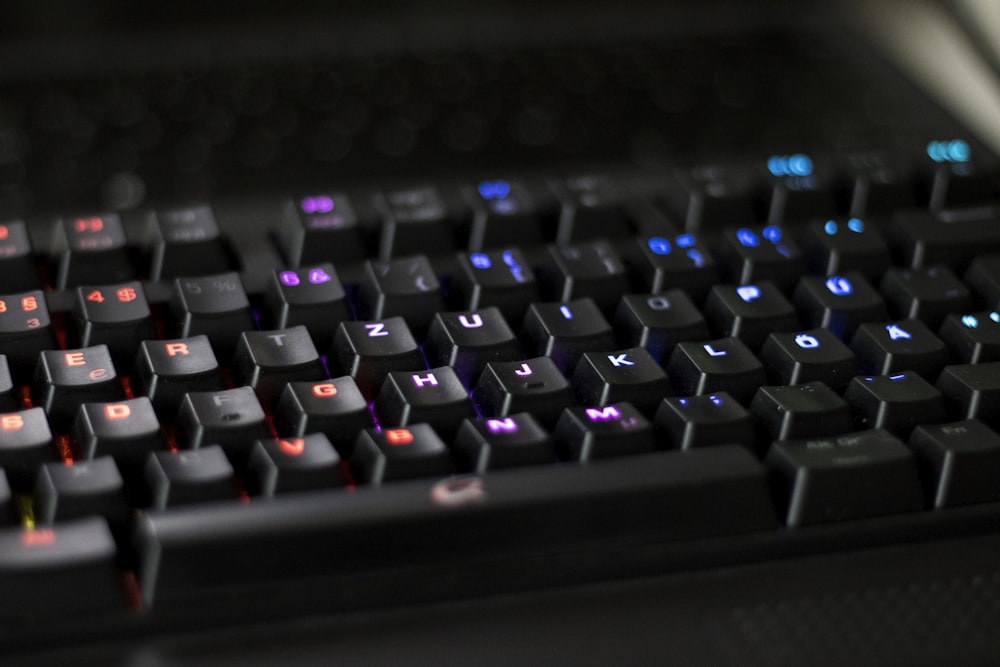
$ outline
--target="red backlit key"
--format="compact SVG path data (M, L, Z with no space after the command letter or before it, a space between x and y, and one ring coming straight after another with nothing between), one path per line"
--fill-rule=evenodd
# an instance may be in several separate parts
M212 392L193 392L186 395L181 405L176 424L177 440L182 447L194 449L213 444L221 445L234 464L241 465L245 462L254 441L269 436L269 431L265 415L251 387L240 387L234 389Z
M202 335L189 338L157 341L143 341L133 370L132 388L135 393L145 395L150 398L157 413L170 419L174 417L185 394L194 391L212 391L225 389L221 369L207 337Z
M236 498L234 470L221 447L213 445L196 450L185 450L177 452L155 452L147 461L144 472L144 478L150 494L151 506L157 510L181 504L199 503Z
M274 412L274 425L279 436L302 436L308 433L324 433L344 457L350 457L356 435L361 429L373 426L371 413L367 402L354 380L349 375L319 382L289 382L283 391Z
M19 221L0 223L0 282L4 287L5 291L31 290L40 287L40 282L36 273L32 250L26 224Z
M268 497L283 493L336 487L344 484L340 468L340 457L324 434L311 434L306 436L261 440L256 442L250 456L247 476L251 493Z
M109 457L101 457L89 461L77 462L70 466L60 463L51 463L41 466L35 485L34 494L35 522L42 525L49 525L55 522L95 515L103 516L113 525L121 522L128 515L129 507L125 494L123 479L113 459Z
M43 291L32 291L16 294L0 295L0 348L6 354L12 373L23 382L34 368L40 351L56 347L56 341Z
M351 460L352 467L360 481L377 486L386 481L449 474L452 470L447 446L428 424L414 424L404 428L396 428L377 431L369 429L362 432L358 437Z
M60 432L68 431L80 405L86 402L100 402L124 400L125 396L107 346L98 346L69 350L47 350L40 355L32 390L34 404L44 407L54 427Z
M58 263L56 286L59 290L83 284L110 284L127 280L134 275L127 253L125 233L119 215L112 213L63 219L57 224L53 253Z
M272 407L286 383L294 381L313 381L326 379L326 371L309 334L304 326L297 326L290 329L244 332L240 337L233 363L234 381L254 388L263 405Z
M101 344L107 345L115 362L124 370L132 362L141 341L154 338L150 309L141 282L135 281L107 286L82 286L77 289L74 317L81 346L86 347Z
M11 483L18 487L23 487L24 483L32 479L36 469L42 463L54 461L58 458L51 430L44 411L40 406L22 411L0 414L0 466L6 471Z
M166 449L166 442L150 399L143 396L131 400L105 403L86 403L81 406L74 423L71 441L75 459L87 460L102 456L111 456L120 466L134 467L144 463L150 452Z

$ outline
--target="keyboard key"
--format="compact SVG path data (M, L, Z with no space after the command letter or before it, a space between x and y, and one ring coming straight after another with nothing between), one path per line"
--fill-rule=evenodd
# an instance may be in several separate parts
M177 336L184 338L200 335L207 336L218 356L226 363L231 359L240 332L256 329L249 302L238 273L225 273L208 276L175 279L171 308L176 324Z
M156 452L148 459L144 472L144 478L150 493L152 509L162 509L184 504L198 504L221 500L228 500L236 497L235 473L222 448L215 444L194 450Z
M980 301L988 308L1000 308L1000 254L989 254L976 257L968 268L964 275L964 282L970 286Z
M10 482L16 488L24 490L25 485L29 489L37 468L43 463L59 460L51 430L44 411L40 406L24 410L0 414L0 467L5 471Z
M704 307L705 316L716 337L737 337L753 350L759 350L771 332L792 331L800 328L798 317L793 307L773 283L767 281L754 285L719 285L712 288Z
M149 397L139 397L119 402L83 404L77 414L73 427L71 441L74 461L89 460L100 457L112 457L121 469L141 467L151 452L166 449L167 444Z
M525 316L522 335L526 354L549 356L564 374L571 372L582 354L589 351L609 351L615 348L614 337L610 326L592 299L580 299L566 303L553 302L532 304Z
M35 367L38 356L42 351L57 347L54 331L51 322L44 294L41 290L16 294L0 295L0 346L7 358L12 372L20 382L26 381Z
M926 479L928 488L935 508L953 507L966 504L1000 500L1000 436L975 418L941 425L920 425L915 428L908 441L909 447L914 451Z
M944 397L948 412L955 420L968 419L978 419L991 428L996 429L1000 428L1000 362L958 365L946 366L938 379L936 387Z
M676 449L688 449L738 443L750 451L756 451L756 437L753 415L725 391L698 396L663 398L655 414L654 423L657 430L666 434L666 440Z
M410 372L393 372L388 374L374 402L373 408L380 424L384 426L406 426L420 422L429 424L443 438L450 441L458 429L463 419L476 415L467 390L452 368L445 366L416 373Z
M853 379L843 397L851 407L855 422L860 427L887 430L897 437L906 438L916 424L933 424L945 421L945 403L941 393L917 374L911 371L905 371L894 375L860 376Z
M936 213L913 210L901 211L893 216L889 230L890 240L902 256L906 265L914 269L942 263L957 272L964 271L970 262L979 254L1000 253L1000 228L995 223L998 214L997 210L987 208L946 211Z
M877 231L860 217L850 217L811 222L803 231L803 248L810 271L828 276L842 275L848 272L856 272L873 282L879 281L886 267L891 265L888 245Z
M641 346L646 349L658 363L663 363L678 342L706 340L711 337L705 319L685 293L679 290L670 290L662 294L648 295L627 294L623 296L615 315L615 328L621 345L627 347Z
M366 399L373 399L387 373L395 371L417 371L426 368L423 356L405 321L400 317L391 317L382 321L342 322L338 328L328 361L331 373L352 376Z
M488 252L477 252L459 255L459 273L456 278L456 290L461 296L461 301L470 311L492 306L497 307L506 320L515 326L519 325L527 307L539 298L538 284L527 260L517 248Z
M759 357L766 369L769 383L793 385L819 381L839 392L843 390L851 379L859 373L857 358L854 352L828 329L812 329L802 332L779 332L770 334L761 349Z
M913 454L902 442L884 429L870 430L834 437L776 442L768 452L766 463L780 480L787 507L786 522L790 527L855 519L920 510L924 508L923 492Z
M15 388L13 378L8 364L6 355L0 353L0 411L12 411L17 409L20 405L20 394Z
M274 426L279 437L302 436L313 433L322 433L329 439L343 457L349 458L356 433L363 429L374 425L368 403L352 377L346 376L316 382L290 382L284 388L274 412Z
M559 453L563 460L585 462L603 458L641 454L656 451L656 441L651 423L629 403L625 402L600 407L577 407L565 409L557 422L553 435Z
M554 197L540 188L515 180L485 180L465 192L473 211L473 218L469 242L469 250L478 251L514 244L532 245L544 242L543 225L556 215L556 203Z
M160 609L239 586L250 595L258 585L271 590L283 581L340 571L364 572L367 567L379 567L400 544L406 544L407 566L432 565L445 569L473 558L530 553L512 545L512 527L516 527L517 546L534 551L539 543L558 545L563 554L594 545L594 525L606 526L601 543L622 544L684 540L771 530L777 526L762 465L740 447L719 447L612 459L585 466L534 466L477 477L441 478L385 484L379 489L277 497L269 503L233 504L145 513L137 526L139 577L145 605ZM385 431L377 435L366 432L366 451L378 446L387 459L409 445L384 444ZM348 542L371 545L362 555L343 546ZM246 558L246 553L268 553L268 559ZM476 535L476 540L455 540L456 535ZM441 544L455 544L455 549L441 549ZM568 506L572 506L572 520L567 520ZM607 521L609 512L619 520ZM663 512L670 507L684 511Z
M762 281L771 281L783 292L789 293L804 272L805 263L799 248L781 226L771 225L764 227L727 228L722 234L721 265L729 280L741 284L758 283Z
M842 276L823 277L819 276L803 276L793 294L793 302L805 325L811 327L823 327L831 331L843 340L850 340L858 326L863 322L888 320L889 316L882 298L861 275L852 272Z
M765 172L770 191L767 219L771 224L795 223L836 211L835 190L837 176L831 159L796 153L788 155L773 155L767 159Z
M35 404L44 408L56 431L65 432L69 430L80 406L87 402L108 402L124 400L125 394L106 345L70 350L49 350L41 353L32 389L32 399Z
M60 463L50 463L42 465L37 476L34 491L34 517L37 524L48 525L66 520L96 515L103 517L113 526L121 524L128 515L130 509L125 493L124 481L112 457L99 457L86 461L74 462L71 466Z
M56 289L72 288L82 284L113 284L130 279L134 274L128 257L125 232L118 214L109 213L95 216L62 219L57 223L54 238L53 255L57 265Z
M880 285L880 289L890 309L897 317L919 319L933 329L937 329L945 316L952 312L971 310L973 306L970 292L946 267L932 266L927 268L909 270L890 268L885 274Z
M692 233L675 235L645 237L637 240L640 253L636 261L636 267L650 293L659 294L671 288L681 290L700 303L705 297L712 286L719 282L718 269L714 259L707 249Z
M382 223L377 259L384 261L417 253L439 253L452 252L455 248L454 236L448 209L442 196L434 185L387 192L375 201L381 213Z
M383 319L399 316L404 317L411 329L419 335L425 333L435 312L445 309L439 281L426 255L417 256L383 262L366 262L361 290L361 298L365 306L365 316L369 319Z
M929 381L933 381L949 361L948 352L943 342L938 338L919 320L907 319L895 322L861 324L851 342L851 347L857 355L861 372L880 375L888 375L907 370L916 372Z
M582 406L604 406L613 403L627 402L646 415L652 415L662 398L670 393L670 385L666 374L653 357L643 348L638 347L606 353L586 352L576 366L571 382L577 398Z
M291 267L296 267L330 261L353 260L367 255L358 218L350 200L345 194L312 194L286 203L281 222L276 229L280 247L286 260Z
M975 313L951 314L946 317L939 332L940 338L944 341L953 357L964 363L979 363L1000 361L1000 313L993 311Z
M323 350L328 349L339 322L351 319L346 293L332 264L324 263L293 270L280 270L273 273L265 294L265 309L267 326L271 328L284 329L300 325L306 326L317 348Z
M471 395L474 403L483 417L503 417L521 412L530 412L546 428L553 427L563 408L574 405L572 392L569 384L553 361L546 356L521 361L488 363Z
M310 434L300 437L258 440L255 444L250 456L248 474L250 491L256 495L267 497L292 492L331 488L344 485L340 467L340 457L324 434Z
M763 366L744 343L735 338L725 338L706 342L683 342L678 344L671 356L666 370L677 395L686 396L726 392L747 405L758 388L767 382Z
M269 408L273 406L287 382L296 381L315 381L327 379L326 370L305 326L295 326L287 329L243 332L240 337L233 363L233 377L235 383L252 387L263 405Z
M562 246L549 246L548 250L554 269L544 275L548 298L558 301L567 301L583 298L591 298L601 310L607 312L613 309L619 301L620 295L628 290L629 285L622 260L606 240Z
M848 404L822 382L810 382L791 386L764 386L759 388L752 401L750 407L769 443L778 440L804 439L816 437L831 436L849 432L854 429Z
M560 206L560 212L556 232L556 244L563 245L583 241L628 236L631 230L627 218L622 210L621 194L622 190L621 185L607 175L599 174L569 178L557 183L555 187Z
M928 168L928 207L932 210L938 210L970 206L989 203L997 199L996 171L979 162L971 153L967 142L961 139L954 139L942 141L933 141L928 144L927 154L930 159L925 163ZM955 149L962 152L961 159L941 158L942 155L954 154Z
M133 361L141 341L155 338L150 308L141 282L134 281L110 286L82 286L77 288L74 317L81 346L86 347L102 344L107 345L114 362L124 369Z
M149 254L149 279L153 281L168 280L183 276L197 276L223 273L235 267L221 234L211 207L203 204L189 207L158 209L149 217L144 244Z
M872 216L889 214L898 209L912 208L918 205L915 191L913 170L910 161L898 155L882 151L871 151L848 156L852 182L850 210L852 215L859 216L868 215Z
M428 424L417 423L404 428L395 428L378 431L367 429L358 436L351 460L352 467L361 482L377 486L384 482L421 477L448 475L452 468L447 446Z
M191 392L184 397L176 420L176 433L178 444L183 448L196 449L209 445L220 445L234 465L241 466L245 462L254 441L270 436L266 417L251 387L239 387L233 389L211 392Z
M183 398L188 392L201 392L221 390L225 388L222 372L207 336L200 335L188 338L157 341L142 341L135 364L132 377L132 391L149 397L158 415L171 419L175 416Z
M24 291L38 289L41 285L36 270L31 243L26 224L20 221L11 221L0 224L0 282L3 286L4 291Z
M498 309L493 306L476 311L438 313L432 321L423 352L431 366L451 366L465 387L472 387L489 361L512 361L522 358L519 343Z
M757 218L755 208L760 188L759 174L756 170L732 164L703 165L689 171L678 174L680 197L675 197L674 207L685 222L685 229L689 231L718 231L731 224L752 224Z
M530 413L524 412L496 418L467 419L462 423L455 440L453 451L461 469L480 474L492 470L549 463L556 461L554 445L550 436Z

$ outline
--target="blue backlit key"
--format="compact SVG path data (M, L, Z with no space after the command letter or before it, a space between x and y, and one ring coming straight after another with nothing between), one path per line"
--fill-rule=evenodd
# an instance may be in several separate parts
M943 266L931 266L920 269L905 269L891 268L886 271L879 288L885 299L890 310L897 317L919 319L933 329L937 329L946 315L953 312L966 312L972 309L973 305L971 293L965 285L959 281L949 269Z
M886 267L891 265L888 247L879 232L860 217L838 218L815 221L807 225L803 231L803 248L810 271L829 276L843 274L849 271L856 271L872 282L879 280Z
M783 292L789 292L804 272L805 262L797 245L783 227L776 225L728 228L722 233L721 264L729 280L741 284L748 284L768 280L772 282Z
M659 364L669 356L676 344L682 341L706 340L711 337L705 319L686 294L679 290L670 290L661 294L628 294L623 296L614 318L619 344L625 347L640 346L646 349Z
M792 331L799 328L798 316L792 306L777 287L768 281L755 284L738 286L720 285L713 287L706 301L704 309L706 318L715 336L722 337L732 336L738 338L754 350L758 350L772 331Z
M906 371L891 375L859 376L853 379L843 397L851 407L853 418L859 428L884 429L901 438L906 438L917 424L933 424L945 421L946 416L945 403L941 392L913 371Z
M614 308L623 292L627 291L629 284L621 258L606 240L563 246L549 246L549 255L555 269L544 273L543 280L548 297L554 300L565 301L587 297L592 299L602 311L608 312Z
M993 429L1000 429L1000 362L990 362L977 364L948 365L937 380L936 388L943 394L949 414L955 419L978 419Z
M822 382L811 382L790 386L764 386L758 389L749 407L758 421L758 426L766 445L773 441L836 435L849 432L853 429L851 414L847 403Z
M766 161L766 175L771 187L769 207L767 218L771 224L789 223L795 224L820 215L825 215L836 211L836 202L834 196L837 175L830 160L803 153L769 155Z
M628 402L645 415L652 415L662 398L670 393L670 385L666 374L653 357L643 348L638 347L608 352L588 352L583 355L572 376L571 382L580 404L587 406L603 406L613 403Z
M615 346L614 337L610 326L592 299L585 298L569 302L533 303L526 314L522 330L522 336L526 354L549 356L564 373L571 372L582 354L588 351L612 350Z
M473 310L495 305L512 326L518 326L530 302L538 301L539 291L535 276L525 256L516 248L510 248L486 252L463 253L459 255L459 272L455 280L455 288L466 308Z
M465 191L466 197L473 210L473 218L468 248L474 251L493 249L512 244L534 244L544 242L543 225L555 217L556 201L551 193L522 181L497 179L481 181Z
M937 337L919 320L908 319L899 321L861 324L850 344L858 358L862 373L889 375L905 370L915 371L929 381L934 381L949 360L948 352L943 342Z
M748 347L739 339L730 337L706 342L683 342L678 344L670 358L666 368L668 375L677 394L682 396L707 394L725 391L741 402L748 403L759 386L765 385L766 379L764 368Z
M859 373L856 355L844 342L827 329L812 329L805 331L772 333L764 343L759 356L767 371L770 384L797 384L814 381L820 381L838 391L842 391L850 380Z
M850 272L844 275L824 276L804 276L796 287L792 300L801 316L803 324L809 327L822 327L828 329L843 340L849 340L859 325L867 321L880 321L889 319L884 300L861 275L855 272Z
M636 240L640 251L637 269L650 292L656 294L672 289L679 289L690 295L699 304L705 297L712 286L718 282L718 269L714 259L705 246L699 242L693 233L644 237Z
M754 452L756 446L756 436L753 415L726 391L697 396L663 398L654 416L655 427L665 441L675 448L682 449L729 444L739 444Z
M975 363L1000 361L1000 311L981 311L971 313L951 314L946 317L939 331L939 335L955 358L964 363Z

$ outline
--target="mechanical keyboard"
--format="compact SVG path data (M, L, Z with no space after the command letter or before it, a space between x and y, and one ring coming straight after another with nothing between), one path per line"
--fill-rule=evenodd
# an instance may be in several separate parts
M485 600L670 576L712 600L714 573L753 568L794 581L803 563L992 538L1000 513L1000 168L993 152L856 41L796 23L797 32L772 27L681 37L362 57L330 56L274 64L198 65L3 83L0 128L0 574L6 594L0 640L12 658L47 660L80 649L100 663L109 644L126 652L207 629L237 645L243 630L282 622ZM856 654L803 641L786 651L754 645L754 662L841 661ZM768 634L757 622L790 623L794 613L745 600L735 617L750 638ZM741 652L709 658L738 663Z

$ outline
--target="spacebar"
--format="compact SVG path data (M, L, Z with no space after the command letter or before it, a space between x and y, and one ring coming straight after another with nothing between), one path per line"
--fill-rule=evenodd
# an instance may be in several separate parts
M218 592L246 591L287 581L351 576L357 574L493 560L572 554L578 552L774 529L777 524L762 465L741 446L722 446L606 460L586 465L552 465L441 479L391 483L379 488L327 491L245 503L220 503L148 513L140 517L137 529L142 592L146 604L152 606Z

